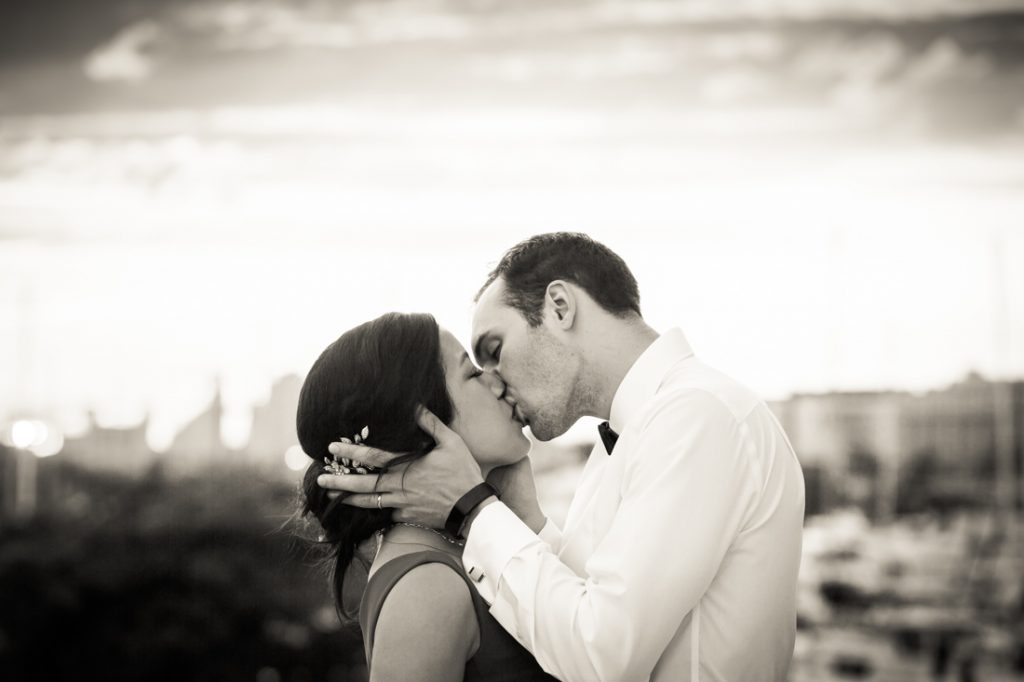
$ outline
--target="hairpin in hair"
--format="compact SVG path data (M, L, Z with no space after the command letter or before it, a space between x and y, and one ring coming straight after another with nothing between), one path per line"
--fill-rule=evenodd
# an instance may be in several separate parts
M326 473L337 475L381 473L384 469L357 462L349 458L332 455L332 458L324 457L325 465L323 469ZM347 444L364 445L365 439L369 437L369 426L364 426L361 431L351 438L345 437L338 438L340 442Z

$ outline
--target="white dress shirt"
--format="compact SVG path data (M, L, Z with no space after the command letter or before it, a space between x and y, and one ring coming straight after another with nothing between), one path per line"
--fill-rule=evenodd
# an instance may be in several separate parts
M531 652L546 671L564 681L719 680L732 682L785 679L793 651L796 619L795 600L804 508L804 486L800 465L782 429L765 404L750 391L697 359L680 330L674 329L659 337L636 361L615 392L609 424L620 436L610 457L599 440L585 466L562 532L549 521L538 537L500 502L486 506L474 521L463 555L464 566L497 620Z

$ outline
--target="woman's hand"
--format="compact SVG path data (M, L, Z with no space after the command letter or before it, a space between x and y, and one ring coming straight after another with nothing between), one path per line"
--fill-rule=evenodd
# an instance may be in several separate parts
M500 500L537 534L547 521L539 505L530 459L525 457L518 462L493 469L487 476L487 481L496 487L501 493Z

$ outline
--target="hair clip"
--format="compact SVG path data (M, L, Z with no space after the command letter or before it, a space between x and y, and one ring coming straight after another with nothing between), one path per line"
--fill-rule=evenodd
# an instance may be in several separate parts
M380 473L384 469L357 462L349 458L334 456L330 458L324 457L324 472L336 475L363 474ZM370 435L368 424L358 433L351 438L345 437L340 437L339 442L351 445L365 445L365 441Z

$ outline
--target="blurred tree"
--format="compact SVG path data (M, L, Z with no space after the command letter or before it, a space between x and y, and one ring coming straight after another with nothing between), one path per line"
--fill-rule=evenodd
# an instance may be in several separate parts
M0 533L0 680L64 680L85 676L108 680L365 680L361 640L357 632L342 628L333 614L327 580L287 521L294 508L296 491L286 484L264 480L237 470L210 471L199 478L170 482L157 469L140 482L63 467L43 515Z

